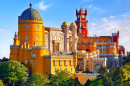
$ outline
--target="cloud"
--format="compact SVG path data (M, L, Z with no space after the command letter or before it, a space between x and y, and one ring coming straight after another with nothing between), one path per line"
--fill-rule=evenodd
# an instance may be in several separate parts
M129 37L130 31L130 19L129 15L130 16L129 14L130 12L126 13L125 13L120 16L121 15L117 15L117 17L114 16L114 18L109 17L103 18L100 19L100 18L94 22L90 23L89 27L89 31L92 33L88 35L94 36L96 34L98 36L102 36L100 35L107 36L112 36L112 33L117 33L118 29L119 31L119 45L123 45L126 49L126 51L130 51L130 43L129 45L130 41L130 35ZM124 15L126 16L121 16ZM91 29L94 28L96 29Z
M94 12L94 14L96 10L96 13L100 14L104 14L106 11L98 7L91 5L90 4L88 8L90 9L90 12Z
M107 18L103 18L102 21L104 22L108 22Z
M92 8L93 5L92 4L87 7Z
M0 29L0 34L7 34L5 35L11 34L9 31L2 29Z
M46 9L52 5L50 4L45 5L44 1L42 1L38 3L39 4L35 6L42 10L48 10Z
M114 16L110 16L110 18L116 18Z

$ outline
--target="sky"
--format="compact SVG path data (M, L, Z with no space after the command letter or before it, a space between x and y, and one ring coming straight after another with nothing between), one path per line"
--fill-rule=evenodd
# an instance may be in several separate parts
M18 31L18 16L20 16L25 9L29 8L30 1L32 4L32 8L36 9L40 14L42 18L44 23L42 24L46 27L50 27L61 28L61 26L64 21L68 22L68 24L70 24L76 20L76 9L84 8L83 9L83 10L87 9L88 15L87 13L88 27L88 31L89 36L95 36L93 35L102 36L112 36L112 33L116 33L119 29L119 45L123 45L125 47L126 51L130 51L130 0L4 0L0 1L0 58L1 60L4 56L5 57L9 58L10 49L10 45L14 44L13 43L14 33Z

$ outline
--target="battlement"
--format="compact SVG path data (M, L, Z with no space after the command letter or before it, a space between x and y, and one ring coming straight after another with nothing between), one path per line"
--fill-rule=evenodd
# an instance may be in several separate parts
M43 21L41 20L20 20L18 21L19 25L21 23L38 23L43 24Z
M10 49L17 49L15 48L19 49L21 47L18 45L10 45Z

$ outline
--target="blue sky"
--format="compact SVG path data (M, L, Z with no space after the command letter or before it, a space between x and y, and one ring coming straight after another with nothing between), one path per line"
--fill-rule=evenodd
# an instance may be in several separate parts
M66 20L69 24L75 21L76 19L76 7L78 10L82 7L85 11L86 7L88 11L87 19L88 21L88 25L89 35L92 36L96 34L97 36L104 35L112 36L111 35L119 30L120 32L119 44L124 46L126 49L126 51L130 51L130 6L130 0L31 0L32 5L33 8L37 10L41 15L42 18L44 22L43 25L46 27L55 27L60 28L62 23ZM8 58L9 57L10 47L13 43L14 34L17 30L18 32L18 16L20 16L23 11L29 7L30 1L30 0L2 0L0 3L0 48L0 58L3 58L4 56Z

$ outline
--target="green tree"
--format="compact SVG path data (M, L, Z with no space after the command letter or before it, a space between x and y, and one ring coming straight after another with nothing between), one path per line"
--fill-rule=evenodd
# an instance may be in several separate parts
M46 76L45 78L45 75L37 73L36 73L32 75L27 79L27 80L25 84L27 86L43 86L47 84L48 82L49 84L49 80Z
M70 71L69 73L67 70L67 72L64 70L61 71L57 70L56 69L55 75L50 75L49 78L51 82L50 81L49 85L57 86L55 85L64 85L69 84L67 82L71 77Z
M28 73L26 72L27 70L27 68L19 62L17 61L7 61L3 62L0 66L0 70L1 68L0 73L0 78L4 83L8 84L12 84L14 86L14 84L18 84L19 83L20 84L25 82L26 81L28 77Z
M0 86L5 86L2 81L1 79L0 82Z
M85 84L84 86L89 86L91 84L91 80L88 79Z

